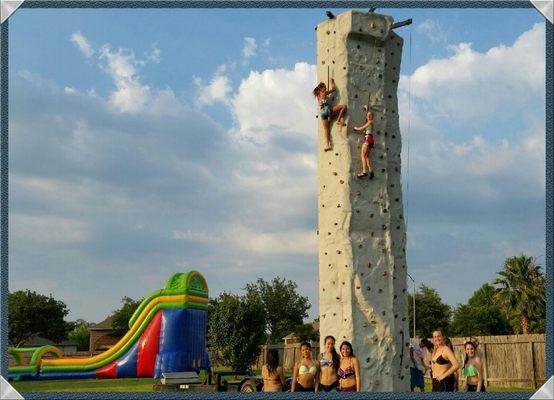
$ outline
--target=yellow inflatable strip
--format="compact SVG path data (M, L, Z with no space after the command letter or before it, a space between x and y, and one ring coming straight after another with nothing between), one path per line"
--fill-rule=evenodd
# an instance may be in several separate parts
M78 358L46 359L42 361L42 365L47 366L85 365L101 361L109 357L116 352L133 336L149 313L158 303L167 302L192 302L204 304L208 303L208 299L189 295L175 295L173 296L159 296L152 300L144 309L128 332L113 346L105 352L96 356L85 358Z

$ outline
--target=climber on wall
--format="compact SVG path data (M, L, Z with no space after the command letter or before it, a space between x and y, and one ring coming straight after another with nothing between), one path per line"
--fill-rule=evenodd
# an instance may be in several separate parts
M363 108L366 114L366 120L365 124L359 127L352 128L356 131L365 131L365 138L361 150L362 172L358 174L358 178L363 178L367 176L369 171L369 179L373 179L374 175L372 167L370 155L371 151L374 147L373 128L373 116L371 110L370 112L368 106L364 105Z
M330 139L330 123L331 117L338 115L336 123L339 126L347 125L342 120L347 108L345 104L339 104L335 106L331 106L328 96L336 90L334 80L332 77L330 80L330 86L328 90L325 83L321 82L314 88L313 95L318 99L320 110L320 114L324 129L324 135L325 142L324 151L328 151L331 150Z

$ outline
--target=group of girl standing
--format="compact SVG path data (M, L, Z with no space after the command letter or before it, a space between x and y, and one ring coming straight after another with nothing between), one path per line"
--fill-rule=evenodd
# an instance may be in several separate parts
M302 342L300 347L301 359L294 364L291 392L331 391L335 390L349 392L360 391L360 365L358 360L354 355L351 343L347 341L342 342L340 346L340 356L335 350L335 337L327 336L324 341L324 352L319 355L317 359L313 359L311 345L307 342ZM285 380L282 368L278 366L278 352L273 349L268 351L267 364L262 367L262 377L264 381L264 392L281 392L285 386Z
M458 391L458 377L457 373L460 368L460 365L455 355L451 341L443 335L440 330L433 331L433 340L435 345L432 352L431 363L432 390L441 392L450 391ZM464 390L470 392L478 392L485 391L481 359L475 341L470 340L465 342L464 347L464 362L461 373L465 380Z

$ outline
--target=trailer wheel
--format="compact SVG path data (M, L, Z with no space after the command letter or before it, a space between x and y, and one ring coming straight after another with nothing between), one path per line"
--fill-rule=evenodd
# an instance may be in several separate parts
M249 379L245 381L244 381L241 386L239 391L242 392L257 392L256 382L254 380L250 379Z

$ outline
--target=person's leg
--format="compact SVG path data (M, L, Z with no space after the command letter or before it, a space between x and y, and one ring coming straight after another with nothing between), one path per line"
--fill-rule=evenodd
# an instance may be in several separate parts
M329 119L326 119L322 118L322 122L324 130L324 151L327 151L331 150L330 139L330 123Z
M336 124L340 126L345 125L343 121L343 116L346 111L347 107L347 106L343 104L339 104L339 105L333 107L332 112L333 115L338 115L337 119Z
M368 165L367 163L368 145L365 141L362 145L361 150L362 173L362 174L366 174L367 172Z
M367 157L366 162L368 169L370 177L370 179L373 179L374 175L374 174L371 161L371 155L372 149L368 144L368 149L366 157Z

